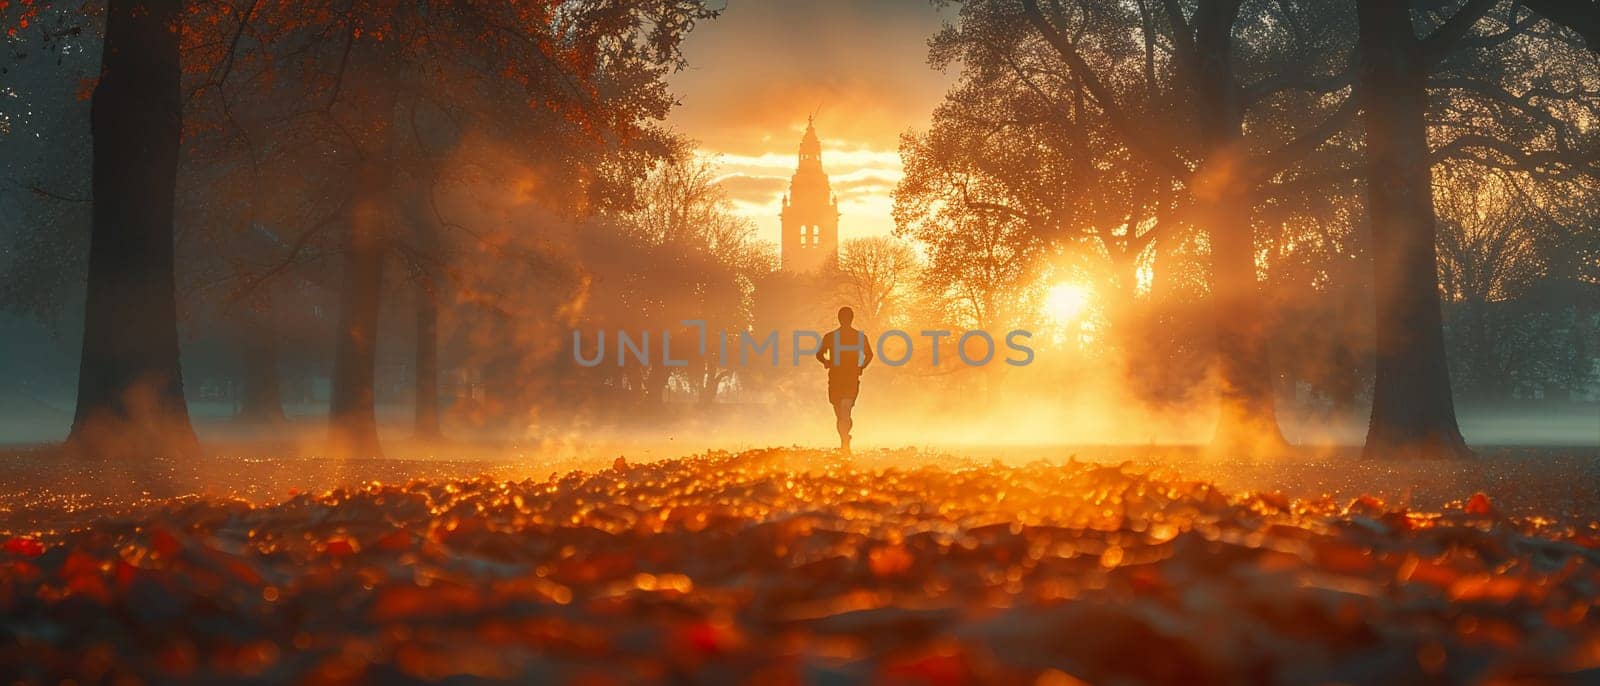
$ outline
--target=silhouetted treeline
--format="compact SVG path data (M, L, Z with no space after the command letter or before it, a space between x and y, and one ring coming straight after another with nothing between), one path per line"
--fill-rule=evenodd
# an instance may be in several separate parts
M1597 61L1581 38L1592 6L1546 8L1507 2L1166 2L1062 3L1034 0L953 1L960 18L931 41L930 62L961 77L926 129L905 136L906 177L896 195L902 233L932 247L933 272L958 279L934 288L988 288L1015 310L1028 310L1055 268L1085 274L1119 303L1110 309L1108 342L1124 362L1129 385L1153 400L1190 400L1195 385L1213 388L1220 411L1214 442L1268 449L1281 440L1274 407L1302 384L1340 404L1370 400L1369 455L1466 455L1455 417L1450 366L1484 374L1467 385L1523 395L1583 396L1596 379L1595 358L1577 340L1592 337L1600 235L1593 221ZM1487 310L1538 310L1521 321L1528 334L1494 348ZM997 254L1045 255L1023 261L1046 267L1002 275L973 268ZM1184 302L1209 305L1211 316L1197 316ZM1519 274L1514 281L1487 287L1501 272ZM1000 247L969 248L977 235Z
M844 241L837 261L816 275L788 274L718 189L716 167L664 124L674 102L665 77L682 65L681 40L716 11L699 1L185 3L110 1L101 12L61 3L7 4L0 29L12 29L0 87L0 145L8 179L0 185L1 307L48 326L82 354L71 447L96 456L194 452L184 390L233 403L250 424L279 428L306 406L325 402L334 452L379 456L379 405L408 400L411 431L431 440L452 427L532 431L644 422L671 400L788 406L811 398L807 378L788 368L731 369L696 351L684 367L574 366L570 331L652 330L694 340L682 319L705 319L711 350L742 332L824 327L838 303L854 305L863 329L1035 330L1053 352L1025 374L934 365L924 349L876 387L905 412L1029 410L1027 405L1110 397L1131 407L1117 422L1202 416L1217 448L1272 452L1286 443L1283 415L1371 407L1366 452L1379 456L1465 456L1455 403L1594 402L1600 378L1599 63L1594 3L1535 1L941 0L955 20L930 40L930 66L955 72L956 84L925 122L909 122L900 147L906 175L894 192L897 235Z

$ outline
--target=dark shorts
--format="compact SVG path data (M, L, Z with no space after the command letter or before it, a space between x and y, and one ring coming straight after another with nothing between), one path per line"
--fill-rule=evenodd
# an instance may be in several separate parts
M860 385L859 380L859 375L846 376L842 375L836 376L830 375L828 386L828 396L830 405L836 403L842 399L848 398L853 400L857 397Z

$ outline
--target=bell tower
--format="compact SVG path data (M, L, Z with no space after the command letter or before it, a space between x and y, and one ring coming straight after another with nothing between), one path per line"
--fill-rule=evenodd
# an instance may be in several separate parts
M829 180L821 165L821 146L810 119L799 145L797 168L791 179L790 189L782 201L780 254L782 270L798 273L812 272L837 263L839 210Z

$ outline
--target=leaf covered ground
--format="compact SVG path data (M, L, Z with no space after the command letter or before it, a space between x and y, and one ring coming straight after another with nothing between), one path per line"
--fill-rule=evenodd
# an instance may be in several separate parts
M147 499L128 507L58 508L47 523L53 495L8 493L0 570L0 673L24 683L391 683L498 680L538 683L1097 683L1596 683L1600 678L1600 526L1572 507L1547 517L1508 511L1500 494L1468 492L1428 509L1371 496L1298 496L1217 486L1170 468L1069 461L1014 464L880 454L847 461L820 451L773 449L604 468L540 478L462 477L436 472L260 501L216 495Z

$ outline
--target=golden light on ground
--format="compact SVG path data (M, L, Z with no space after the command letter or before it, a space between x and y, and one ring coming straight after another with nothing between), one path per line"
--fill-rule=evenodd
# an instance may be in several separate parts
M1525 458L1491 464L1493 495L1462 489L1460 469L1418 464L1363 470L1226 461L1208 466L1168 461L980 460L909 450L866 451L851 457L797 448L725 452L537 477L510 465L468 477L491 463L374 461L335 473L314 460L228 460L110 468L120 483L152 479L246 489L259 497L195 493L176 499L95 496L30 487L66 473L57 458L9 465L32 471L27 491L4 472L0 506L28 498L33 507L0 510L0 609L11 626L58 628L0 644L0 669L52 684L104 672L130 682L324 683L331 670L352 681L446 681L648 683L676 673L688 682L797 683L809 675L793 656L830 664L865 683L1070 684L1041 666L1070 664L1089 683L1169 683L1177 673L1197 683L1293 682L1299 666L1375 661L1423 678L1427 669L1474 684L1478 672L1594 665L1595 525L1590 514L1553 519L1507 516L1543 493L1568 490ZM1176 657L1147 670L1148 651L1105 649L1150 643ZM1373 641L1373 627L1405 627L1402 641ZM1494 555L1439 553L1449 545L1495 550ZM232 627L225 641L203 633L216 624ZM1059 639L1103 632L1099 644ZM1290 632L1294 641L1261 641Z
M1081 318L1091 302L1092 292L1088 285L1072 282L1061 282L1050 287L1045 295L1042 315L1056 323L1067 323Z

